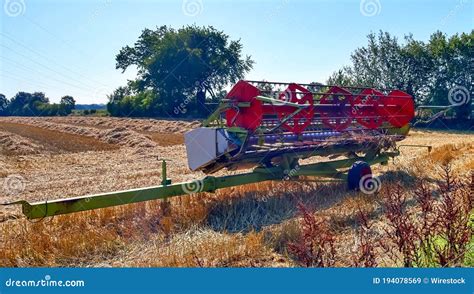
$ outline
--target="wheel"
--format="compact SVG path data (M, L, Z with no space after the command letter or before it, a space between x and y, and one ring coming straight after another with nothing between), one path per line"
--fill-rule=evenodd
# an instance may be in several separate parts
M362 178L364 177L368 178L372 178L372 173L370 165L366 162L362 161L356 161L351 167L348 172L348 189L351 190L359 190L360 188L360 183Z

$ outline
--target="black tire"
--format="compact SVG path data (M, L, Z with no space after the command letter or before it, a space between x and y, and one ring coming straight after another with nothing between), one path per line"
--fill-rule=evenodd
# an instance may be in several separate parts
M370 174L370 178L372 177L372 173L371 168L369 164L363 161L356 161L351 167L348 172L348 189L351 190L360 190L360 182L362 178L363 177Z

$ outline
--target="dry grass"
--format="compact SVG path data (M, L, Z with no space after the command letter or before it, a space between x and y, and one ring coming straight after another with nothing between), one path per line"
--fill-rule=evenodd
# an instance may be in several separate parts
M47 117L34 120L36 121L46 121L56 123L78 126L84 126L105 129L109 129L119 127L124 127L130 130L142 133L142 132L174 134L182 134L188 130L194 128L201 123L197 121L181 121L157 119L141 119L125 118L103 117ZM27 118L25 122L32 122L32 118Z
M38 223L31 223L22 218L19 211L10 207L0 209L0 259L0 266L251 266L296 266L293 256L287 252L287 244L300 238L299 216L296 204L302 202L313 211L316 217L323 219L334 232L335 266L353 266L353 253L359 244L357 230L361 226L357 216L358 210L367 213L372 230L382 232L386 222L380 207L379 195L364 195L346 191L345 185L334 183L315 184L286 182L266 182L194 195L144 203L61 216ZM27 189L19 195L1 198L2 190L0 185L0 201L50 199L155 185L162 181L158 158L169 158L169 176L175 181L189 180L203 175L187 170L185 150L182 144L182 133L198 123L131 119L66 117L62 118L9 118L0 120L0 127L9 124L28 126L8 130L18 140L39 146L40 153L22 155L0 154L0 184L3 177L13 174L24 176ZM403 142L407 144L431 144L434 148L430 154L421 149L402 149L402 155L387 166L375 166L374 171L382 176L383 186L399 181L409 190L413 189L417 180L422 178L434 182L438 180L436 165L449 160L457 174L465 174L474 168L474 135L415 131ZM56 145L58 152L46 152L44 146L53 150L55 138L44 134L58 131L71 135L71 142L79 140L83 143L82 137L115 147L100 151L85 149L75 151L61 145ZM389 260L379 259L376 264L383 266L395 266ZM138 145L137 138L143 143Z
M5 156L12 155L17 155L36 154L40 153L42 148L38 145L18 135L6 132L0 130L0 154L7 155ZM0 128L1 130L1 125Z
M285 266L286 261L281 257L274 253L273 250L265 245L262 233L251 232L246 234L238 233L233 235L218 232L208 229L198 229L193 228L183 233L176 234L166 241L160 240L153 240L140 246L138 250L144 249L145 254L137 260L130 261L131 266L148 267L246 267L275 266L275 262Z

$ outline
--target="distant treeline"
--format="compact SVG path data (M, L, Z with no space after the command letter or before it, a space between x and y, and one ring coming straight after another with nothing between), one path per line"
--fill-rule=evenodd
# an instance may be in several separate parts
M472 61L474 50L474 29L469 33L456 34L449 37L439 31L432 34L427 42L416 40L411 35L405 36L404 42L400 42L397 38L386 32L373 33L368 36L368 44L355 50L351 55L351 64L335 72L328 80L329 84L370 86L375 88L392 89L401 89L414 97L417 105L453 105L452 115L458 119L464 120L471 115L472 101L471 93L474 91Z
M0 94L0 116L62 116L69 115L75 107L75 99L71 96L66 96L62 97L59 104L55 103L50 103L49 98L46 97L44 93L40 92L29 93L25 92L20 92L10 99L7 99L4 94Z

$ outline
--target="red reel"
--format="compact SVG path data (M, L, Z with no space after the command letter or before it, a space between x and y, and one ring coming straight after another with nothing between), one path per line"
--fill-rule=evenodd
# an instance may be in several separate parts
M279 99L285 101L300 104L307 104L311 105L303 109L291 118L284 122L282 125L285 129L296 134L300 134L302 132L311 124L314 114L314 101L313 96L311 92L305 88L297 84L293 83L288 85L287 89L279 94ZM280 121L284 119L289 115L290 115L297 110L295 107L280 107L277 110L277 114Z
M231 108L226 110L226 122L228 127L239 127L254 131L255 129L259 127L262 121L263 113L263 103L259 100L255 99L256 96L260 95L260 90L252 85L244 81L239 81L231 90L227 95L226 98L236 104L240 102L250 102L250 107Z
M376 129L381 126L385 118L380 112L379 108L384 107L383 103L384 101L385 95L377 90L368 88L369 89L365 89L355 97L354 102L354 107L351 109L356 118L357 122L361 125L370 129Z
M338 131L342 131L350 125L353 119L351 111L353 107L354 103L352 94L348 91L342 88L336 86L332 86L323 96L320 101L320 105L324 106L326 107L321 107L319 111L322 119L323 124L328 127Z
M410 95L402 91L398 90L393 90L383 99L383 103L384 107L378 108L379 112L379 115L384 116L387 121L394 127L402 127L409 123L413 118L415 114L415 107L413 99Z

